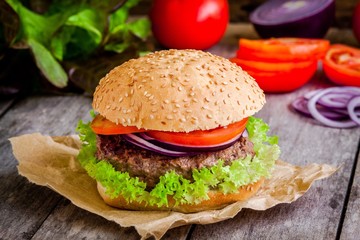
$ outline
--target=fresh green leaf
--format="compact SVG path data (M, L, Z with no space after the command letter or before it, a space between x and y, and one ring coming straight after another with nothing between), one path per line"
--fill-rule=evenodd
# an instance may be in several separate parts
M97 13L94 9L85 8L76 14L69 17L64 26L62 26L58 32L54 36L51 41L51 49L55 57L60 60L73 58L80 57L85 57L91 54L100 44L102 40L104 28L104 21L102 15Z
M144 40L148 37L151 31L151 25L149 19L145 18L141 18L139 19L138 19L129 23L128 25L128 29L136 36L141 39Z
M122 31L122 29L124 26L128 18L129 14L128 9L122 7L114 13L110 15L109 24L109 30L110 34L114 34L117 32Z
M35 58L36 63L38 67L43 73L48 80L54 85L60 88L65 87L67 84L68 79L67 75L60 64L59 64L48 50L40 43L35 40L30 38L29 40L28 38L28 43L33 54Z
M259 139L274 139L267 136L268 126L260 119L256 119L251 116L247 126L250 130L251 134L250 140L256 143L256 154L253 158L249 156L244 159L234 160L230 166L224 166L224 161L220 160L214 166L197 170L193 170L193 180L191 181L182 177L173 170L160 177L159 183L149 192L146 189L146 184L138 179L130 177L128 173L116 171L114 167L106 161L100 161L95 158L96 146L96 135L91 129L90 125L80 121L78 125L77 130L83 143L82 147L78 156L78 160L87 171L89 175L98 181L107 189L107 193L113 198L121 194L130 202L135 201L143 201L150 205L164 206L168 205L168 196L172 196L177 204L186 204L199 203L204 200L208 199L208 192L210 188L216 188L225 193L233 193L237 191L240 186L249 184L258 180L262 177L269 177L276 160L279 156L280 151L278 145L265 142Z
M60 26L64 24L68 17L72 14L74 9L70 9L64 13L59 13L48 16L41 15L31 11L21 4L21 2L17 0L6 0L13 9L19 15L21 24L22 32L22 38L29 39L34 39L38 42L46 46L54 33L60 28Z
M122 43L114 43L108 44L103 48L108 51L113 51L117 53L121 53L125 51L130 45L129 43L124 42Z
M74 26L85 29L86 30L92 34L92 38L98 45L101 41L102 37L102 33L104 30L104 25L103 18L99 15L101 14L97 13L95 9L85 9L69 17L65 24L69 26Z

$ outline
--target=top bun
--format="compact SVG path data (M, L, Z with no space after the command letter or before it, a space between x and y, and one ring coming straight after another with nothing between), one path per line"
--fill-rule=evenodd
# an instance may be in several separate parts
M224 58L206 52L195 50L163 50L135 59L130 60L112 70L101 80L94 93L93 108L107 119L117 124L153 130L180 132L188 132L196 130L207 130L231 124L252 115L261 109L265 102L265 95L253 78L235 64Z

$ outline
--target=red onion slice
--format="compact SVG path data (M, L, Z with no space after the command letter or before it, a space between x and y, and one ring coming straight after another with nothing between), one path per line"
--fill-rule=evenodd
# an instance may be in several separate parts
M330 127L341 128L348 128L360 125L360 105L359 101L360 95L360 87L333 87L331 88L314 90L305 94L304 96L296 99L292 102L292 107L297 111L305 116L314 118L325 125Z
M352 95L345 93L329 93L324 95L319 99L318 103L324 106L331 108L346 108L347 106L348 101L352 98Z
M359 125L360 125L360 118L359 114L355 112L355 109L358 107L360 107L360 94L359 96L353 97L349 102L347 106L347 108L350 118Z
M247 135L246 129L244 132L225 142L220 144L201 146L191 146L187 145L173 144L168 142L160 141L154 138L149 136L145 133L141 133L127 134L122 135L123 139L130 143L147 150L155 152L163 155L175 157L192 156L198 154L202 152L209 152L221 150L227 148L231 146L243 135Z
M329 88L317 93L310 99L309 100L307 105L308 109L312 116L314 118L325 125L336 128L347 128L356 127L357 125L354 121L350 120L342 121L335 121L328 118L322 115L318 110L316 106L316 104L322 96L328 93L330 93L334 91L341 90L341 88Z
M302 97L299 97L292 102L292 105L293 109L294 109L304 115L304 116L312 118L312 116L307 106L308 102L308 100ZM324 116L330 119L334 120L338 120L349 119L347 112L341 111L333 111L329 109L325 108L318 108L318 111Z
M134 134L125 134L121 136L123 137L123 139L135 145L144 149L158 153L163 155L175 157L190 156L195 154L196 153L188 152L182 152L169 150L155 145L138 136Z
M335 0L268 0L263 3L250 14L249 19L254 26L256 31L262 38L283 37L323 38L331 25L335 15Z

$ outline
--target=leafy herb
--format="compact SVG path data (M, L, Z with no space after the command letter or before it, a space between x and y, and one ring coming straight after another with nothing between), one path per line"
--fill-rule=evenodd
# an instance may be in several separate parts
M29 1L13 0L4 0L7 5L16 13L20 23L20 29L9 46L13 48L26 47L30 49L38 67L46 78L55 86L59 88L67 86L69 80L73 81L74 66L79 70L78 66L92 59L101 59L104 54L106 59L110 53L117 54L124 53L124 57L115 58L123 62L140 54L150 49L146 41L150 33L150 21L146 18L129 20L129 10L138 4L140 0L107 0L103 1L87 0L72 1L68 0L54 0L50 2L38 0L40 13L34 11L25 3ZM86 79L80 78L76 75L75 85L90 93L94 90L100 78L91 77ZM86 71L97 71L97 68L88 69Z

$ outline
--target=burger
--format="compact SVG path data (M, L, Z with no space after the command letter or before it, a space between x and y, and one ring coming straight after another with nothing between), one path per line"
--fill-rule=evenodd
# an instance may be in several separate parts
M218 209L237 201L246 200L257 192L266 178L270 177L275 161L279 156L279 149L276 136L267 136L269 126L258 118L252 116L262 108L265 103L265 95L254 79L238 66L226 59L206 52L195 50L163 50L135 59L130 60L115 68L100 80L93 97L93 120L87 124L80 121L77 129L82 141L82 147L78 156L80 163L90 176L95 179L99 193L106 204L117 208L133 210L169 210L183 212L195 212L212 209Z

